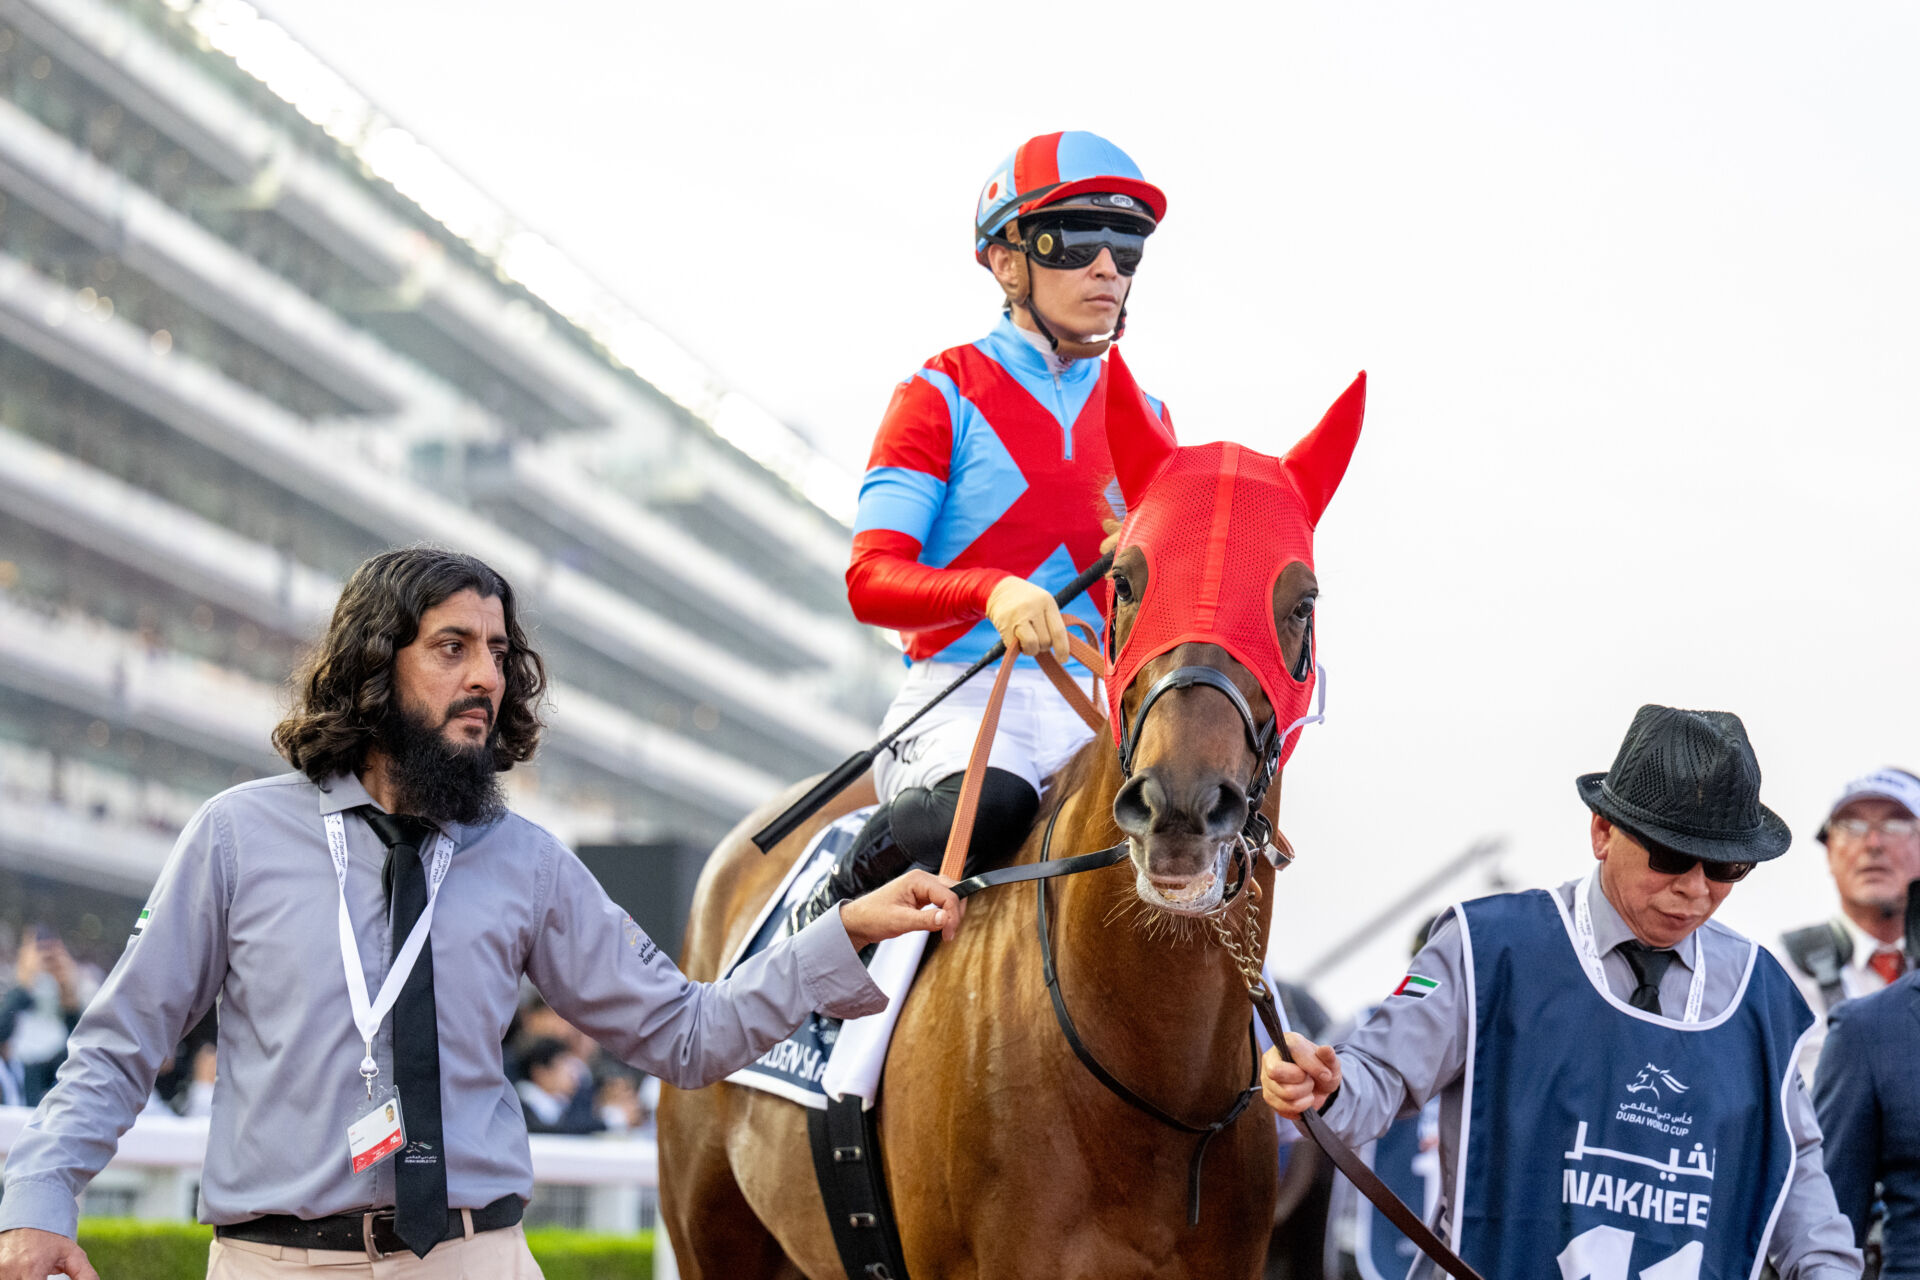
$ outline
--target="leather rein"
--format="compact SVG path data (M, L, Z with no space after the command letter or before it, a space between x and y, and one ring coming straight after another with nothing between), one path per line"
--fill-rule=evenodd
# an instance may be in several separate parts
M1097 1060L1077 1032L1060 987L1048 919L1047 879L1115 866L1129 857L1128 841L1096 852L1056 859L1047 857L1064 798L1048 819L1039 862L988 871L955 883L954 892L963 899L992 886L1037 881L1036 920L1044 975L1058 1025L1077 1058L1095 1079L1127 1104L1168 1127L1200 1136L1189 1166L1189 1227L1198 1225L1202 1162L1211 1139L1240 1118L1259 1091L1259 1056L1251 1022L1252 1080L1218 1121L1199 1127L1179 1119L1132 1091ZM1283 837L1278 841L1259 807L1277 772L1280 747L1277 718L1260 731L1246 699L1224 673L1213 667L1191 666L1174 669L1156 681L1123 731L1120 752L1123 775L1131 777L1133 758L1147 713L1160 697L1174 689L1206 684L1226 696L1238 712L1258 765L1248 792L1249 817L1231 856L1241 875L1228 886L1216 911L1224 909L1252 878L1251 856L1263 849L1279 871L1294 859ZM1484 1280L1431 1230L1315 1112L1309 1109L1294 1121L1369 1201L1424 1254L1458 1280ZM1000 664L966 773L940 872L951 881L963 870L987 761L1005 693L1018 656L1010 651ZM1259 972L1257 958L1237 958L1253 1009L1285 1062L1294 1062L1274 995ZM1042 670L1083 720L1098 733L1107 720L1050 652L1036 655ZM1084 621L1068 617L1070 654L1098 676L1109 673L1105 657L1070 631L1095 634Z
M1037 881L1036 926L1041 952L1043 974L1057 1023L1071 1050L1091 1075L1118 1098L1167 1127L1200 1136L1189 1164L1189 1226L1198 1226L1203 1161L1211 1139L1238 1119L1259 1092L1259 1056L1251 1022L1249 1026L1249 1044L1252 1061L1250 1082L1219 1119L1205 1125L1195 1125L1179 1119L1129 1088L1098 1060L1078 1032L1062 992L1049 924L1047 882L1051 878L1115 866L1129 858L1126 842L1093 853L1055 860L1047 858L1063 803L1055 807L1043 836L1042 861L983 873L954 885L956 895L963 898L998 884Z

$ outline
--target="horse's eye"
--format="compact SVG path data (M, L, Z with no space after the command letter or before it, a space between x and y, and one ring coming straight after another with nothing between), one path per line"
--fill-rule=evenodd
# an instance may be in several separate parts
M1134 599L1133 589L1128 578L1119 572L1112 574L1113 591L1117 602L1123 604L1131 603Z
M1293 609L1290 616L1296 622L1304 623L1312 617L1315 607L1316 597L1311 594L1302 598Z

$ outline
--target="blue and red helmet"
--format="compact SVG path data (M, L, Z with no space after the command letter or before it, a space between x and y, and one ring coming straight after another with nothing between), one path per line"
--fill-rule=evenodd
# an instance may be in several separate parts
M976 211L976 259L985 264L987 247L1014 218L1047 206L1073 205L1145 219L1150 228L1164 217L1166 198L1158 188L1145 181L1136 165L1124 151L1100 136L1081 130L1040 135L1026 141L999 165L983 187Z

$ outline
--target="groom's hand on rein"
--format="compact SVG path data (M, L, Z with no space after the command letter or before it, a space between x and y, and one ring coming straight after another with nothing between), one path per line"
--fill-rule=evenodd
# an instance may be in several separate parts
M1275 1047L1267 1050L1262 1063L1262 1096L1269 1106L1285 1119L1298 1119L1303 1112L1323 1107L1340 1086L1342 1072L1333 1047L1316 1045L1297 1033L1288 1032L1286 1040L1295 1062L1284 1061Z
M841 908L841 919L855 950L912 931L939 931L946 940L952 941L965 905L949 888L955 881L915 868L866 895L846 901Z

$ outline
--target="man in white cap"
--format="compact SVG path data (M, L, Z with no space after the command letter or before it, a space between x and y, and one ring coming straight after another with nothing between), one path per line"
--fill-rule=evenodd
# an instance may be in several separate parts
M1903 943L1909 883L1920 875L1920 778L1904 770L1888 767L1850 781L1832 806L1816 836L1827 848L1829 866L1840 900L1841 913L1831 920L1785 933L1781 939L1792 976L1816 1016L1815 1026L1801 1050L1800 1069L1810 1085L1826 1032L1826 1015L1838 1003L1882 989L1910 967Z

